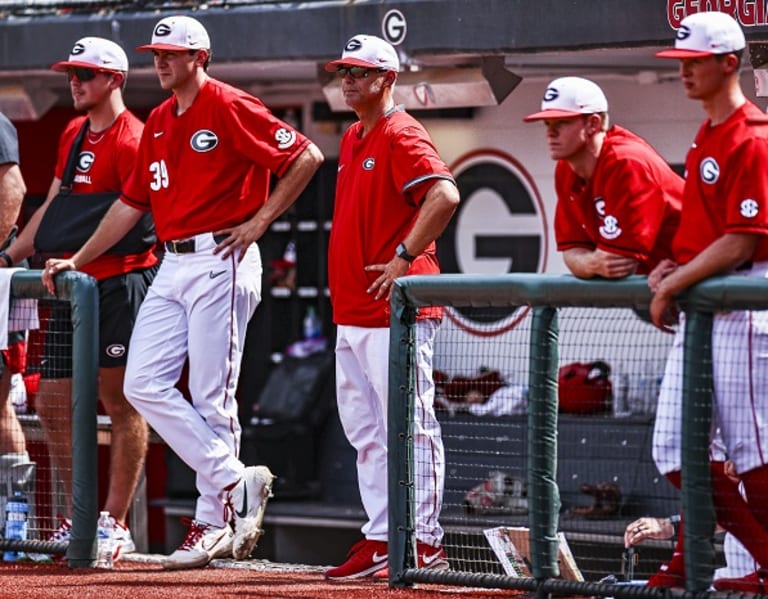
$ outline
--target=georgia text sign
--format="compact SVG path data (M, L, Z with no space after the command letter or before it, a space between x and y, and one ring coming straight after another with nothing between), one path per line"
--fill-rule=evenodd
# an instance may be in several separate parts
M706 11L718 11L728 14L741 23L745 27L768 25L768 9L765 0L667 0L667 7L668 22L673 29L678 29L682 20L689 15Z

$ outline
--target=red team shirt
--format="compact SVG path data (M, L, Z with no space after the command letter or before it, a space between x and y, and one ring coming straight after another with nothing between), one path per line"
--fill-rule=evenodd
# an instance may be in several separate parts
M385 299L377 300L365 291L381 275L381 271L365 272L364 266L389 262L395 254L396 248L413 226L428 189L439 179L453 180L451 173L439 156L429 136L420 123L398 107L379 119L374 129L361 138L363 126L358 121L345 132L340 146L334 215L329 244L329 282L335 324L368 327L389 327L389 302ZM431 243L411 265L407 274L438 274L439 270L435 244ZM442 308L421 308L418 318L441 318Z
M674 242L675 257L680 264L687 263L717 239L727 233L748 233L761 235L752 258L753 262L768 261L768 136L768 126L747 124L747 118L764 118L765 114L751 102L747 102L724 122L712 128L708 120L702 125L686 158L686 184L681 224Z
M586 181L577 175L565 160L558 161L555 172L555 184L557 199L555 219L555 234L559 252L576 247L597 249L634 258L639 261L638 274L648 274L661 259L672 257L671 246L679 221L684 182L645 140L622 127L614 126L607 132L591 181Z
M110 192L120 192L134 169L139 140L141 136L143 125L140 120L126 109L117 118L109 129L96 135L86 134L82 143L72 186L72 193L82 194ZM158 260L151 250L141 254L127 255L103 254L88 264L79 269L99 280L101 280L154 265ZM70 121L60 137L55 174L58 179L62 178L71 147L87 117L83 116Z
M177 100L173 95L152 111L145 125L135 172L124 189L122 201L139 210L152 212L159 238L164 241L184 239L199 234L239 225L251 218L266 201L269 191L270 171L281 177L293 161L309 145L309 140L277 118L257 99L242 91L214 79L208 79L203 85L193 103L184 113L177 117Z

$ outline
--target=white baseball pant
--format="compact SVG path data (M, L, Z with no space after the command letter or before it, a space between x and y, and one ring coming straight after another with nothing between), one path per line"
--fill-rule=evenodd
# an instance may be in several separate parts
M261 257L256 243L250 246L239 264L234 254L225 260L211 252L216 245L211 233L195 236L196 252L183 254L167 253L140 309L131 339L124 388L127 399L172 449L196 474L196 483L199 496L194 519L219 527L225 525L224 489L241 478L244 466L238 458L241 430L235 396L247 325L261 298ZM187 357L189 361L189 380L190 404L176 387Z
M357 475L362 502L368 518L361 531L368 540L388 541L387 412L389 377L389 329L359 327L340 325L337 329L336 358L337 398L340 419L347 438L357 451ZM443 532L438 520L442 504L445 473L445 458L439 423L434 412L434 385L432 377L433 343L440 321L426 320L417 322L416 330L417 390L414 417L414 473L416 482L415 513L416 538L420 541L436 547L442 542Z

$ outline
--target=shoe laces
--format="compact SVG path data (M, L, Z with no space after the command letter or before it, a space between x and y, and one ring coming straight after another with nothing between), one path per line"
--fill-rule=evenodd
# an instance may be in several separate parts
M194 549L209 527L206 525L186 517L181 519L182 524L190 526L185 538L178 550L189 550Z
M51 535L49 540L53 542L59 542L68 540L70 536L72 527L69 519L59 516L60 520L60 523L58 527Z

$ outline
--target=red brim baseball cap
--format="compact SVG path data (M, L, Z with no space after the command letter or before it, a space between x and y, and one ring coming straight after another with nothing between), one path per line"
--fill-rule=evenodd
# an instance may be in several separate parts
M61 61L56 63L55 63L50 67L52 71L62 72L66 72L70 68L84 68L91 69L99 71L108 71L112 69L108 69L96 66L93 63L80 61Z
M353 58L346 59L338 59L330 62L325 65L325 70L331 72L337 71L339 67L343 67L347 66L350 67L354 66L368 68L379 68L379 65L368 62L364 60Z
M181 52L185 52L191 49L183 46L170 44L156 43L154 44L148 44L136 47L136 51L162 51Z
M531 114L523 118L523 122L528 122L549 119L557 119L572 118L583 115L585 113L564 110L552 109L546 110Z
M693 50L679 49L670 49L658 52L654 55L659 58L681 59L698 58L715 55L713 52L706 52Z

